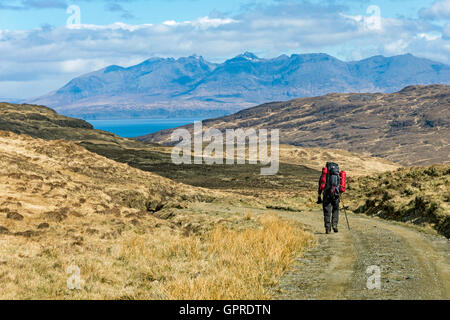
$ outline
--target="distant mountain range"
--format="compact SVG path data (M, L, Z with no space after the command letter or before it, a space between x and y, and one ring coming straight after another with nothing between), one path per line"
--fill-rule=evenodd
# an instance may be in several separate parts
M86 119L125 118L200 117L209 118L233 113L239 110L268 101L283 101L295 98L317 96L335 92L343 93L356 92L378 92L389 93L397 91L409 85L422 84L450 84L450 66L408 54L390 57L376 56L359 61L345 62L326 54L303 54L283 55L273 59L263 59L247 52L219 64L211 63L198 56L192 56L178 59L170 58L151 58L137 65L126 68L115 65L75 78L61 88L44 96L28 101L30 103L46 105L65 115L79 117Z

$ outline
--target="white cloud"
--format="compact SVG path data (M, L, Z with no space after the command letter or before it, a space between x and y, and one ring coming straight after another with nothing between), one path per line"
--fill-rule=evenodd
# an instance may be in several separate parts
M396 55L404 53L409 44L408 42L402 39L400 39L393 42L389 43L388 43L384 46L385 50L385 52L391 55Z
M90 60L84 59L73 59L71 60L67 60L60 62L60 68L61 72L68 73L76 73L80 71L81 70L93 70L100 69L106 65L109 65L102 59L94 59Z
M210 27L217 28L217 27L233 23L239 22L235 20L230 18L220 19L222 18L211 18L207 16L198 19L192 24L194 25L206 28Z
M449 40L450 40L450 23L447 23L444 28L443 31L443 38Z
M163 25L172 26L176 26L180 24L178 23L174 20L169 20L164 22L163 21Z
M193 26L201 28L217 28L217 27L232 23L239 22L235 20L230 18L223 19L219 18L211 18L207 16L205 17L201 17L194 21L190 21L178 22L174 20L169 20L162 23L163 25L172 27L181 26Z
M145 28L153 26L153 24L148 24L132 25L120 22L115 22L115 23L107 25L103 25L81 24L71 24L66 26L66 28L70 29L81 30L79 29L96 30L116 30L120 29L130 31L136 31L136 30ZM169 23L172 21L168 21L163 23L164 24Z
M426 41L431 41L436 40L440 38L441 38L441 36L436 34L423 33L419 33L417 36L418 38L428 40Z
M450 0L440 0L434 2L431 7L422 9L419 13L422 18L429 19L450 19Z

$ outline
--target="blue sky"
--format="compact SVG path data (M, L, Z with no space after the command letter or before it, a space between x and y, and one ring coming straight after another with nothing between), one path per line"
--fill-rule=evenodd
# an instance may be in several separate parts
M245 0L228 0L224 1L208 0L145 0L123 1L109 0L91 1L87 0L71 1L56 0L16 1L12 0L0 2L9 7L18 7L14 10L0 9L0 29L26 29L37 28L43 25L64 26L69 15L64 12L68 5L76 4L82 9L82 23L90 24L105 25L120 21L132 24L159 23L169 20L183 21L188 20L194 20L199 17L206 16L216 12L232 16L244 12L255 5L276 5L284 1L264 0L259 1ZM411 18L418 18L419 9L432 6L433 0L394 0L360 1L354 0L344 1L310 1L310 3L327 3L341 5L346 8L342 11L351 14L364 14L369 5L378 5L382 10L383 17L394 17L403 16ZM294 2L298 3L307 2L299 0Z
M388 56L409 53L450 64L450 0L358 0L303 1L299 0L228 0L224 1L206 0L46 0L0 0L0 97L11 98L27 98L41 95L58 88L74 77L113 64L128 66L154 56L175 57L198 54L214 62L220 62L245 51L251 51L262 57L274 57L281 54L325 52L343 60L357 60L379 54ZM66 26L71 14L67 13L67 7L76 5L80 11L80 24Z

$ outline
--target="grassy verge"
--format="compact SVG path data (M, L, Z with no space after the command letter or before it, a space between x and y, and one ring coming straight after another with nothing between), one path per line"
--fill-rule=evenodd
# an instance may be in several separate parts
M208 235L204 248L193 254L203 253L209 262L195 277L185 275L169 281L164 289L166 297L172 299L271 299L268 289L277 284L278 280L294 259L298 255L309 245L313 235L303 232L297 227L272 215L265 215L258 220L260 224L257 228L240 231L232 230L222 227L217 227Z
M204 232L188 234L164 225L160 227L155 219L154 229L150 231L127 226L122 233L114 239L101 238L86 233L77 246L73 242L47 237L33 238L1 236L0 286L1 298L19 299L270 299L269 289L276 284L282 274L299 254L311 243L312 235L304 232L299 228L272 215L257 217L248 215L241 217L227 218L234 223L219 224ZM70 276L66 269L71 266L80 268L81 286L80 290L69 290L66 283Z

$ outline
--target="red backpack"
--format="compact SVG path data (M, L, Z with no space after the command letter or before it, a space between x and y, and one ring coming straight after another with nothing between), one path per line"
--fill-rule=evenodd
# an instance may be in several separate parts
M340 177L340 193L344 193L346 190L346 172L344 171L340 171L339 175Z
M327 163L327 166L322 169L322 174L320 178L320 190L324 191L325 189L334 195L338 195L346 191L346 171L339 171L338 166L333 163ZM333 175L335 177L330 177ZM328 189L327 187L328 184Z

